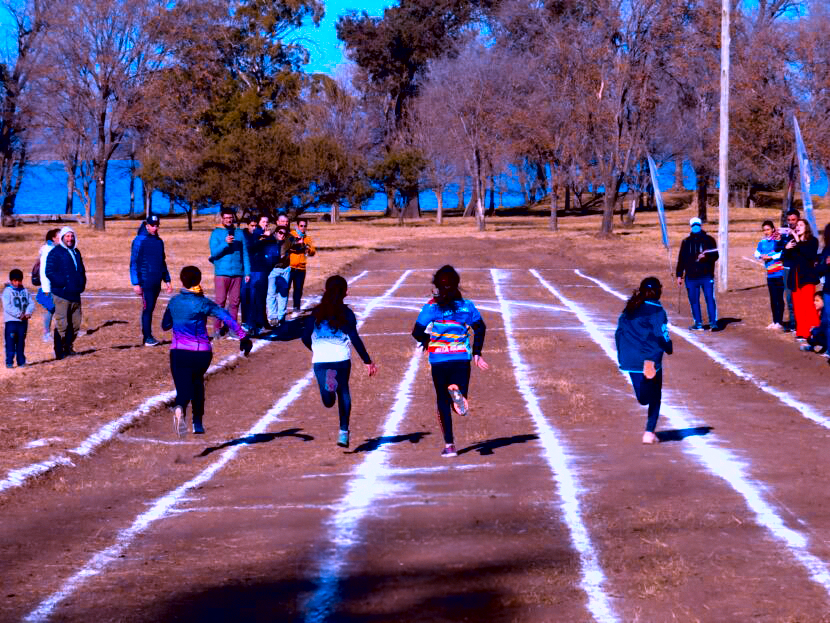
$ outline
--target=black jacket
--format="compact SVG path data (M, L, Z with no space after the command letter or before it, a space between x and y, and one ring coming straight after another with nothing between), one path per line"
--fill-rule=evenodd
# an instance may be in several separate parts
M164 243L158 235L151 235L146 229L146 224L142 223L132 243L130 263L130 274L132 285L155 286L161 282L170 283L171 279L166 262Z
M819 284L819 274L816 267L818 240L812 236L809 240L798 242L794 248L782 250L782 258L784 265L790 268L788 275L787 284L788 289L793 290L808 284Z
M676 272L678 278L692 279L710 277L714 277L714 267L719 255L716 242L711 236L701 231L690 235L682 241L678 257ZM703 260L698 260L698 256L702 251L713 250L705 254Z
M85 267L80 253L76 248L71 251L62 245L57 245L48 253L45 271L47 277L50 281L52 294L69 301L80 302L80 295L85 290L86 280Z

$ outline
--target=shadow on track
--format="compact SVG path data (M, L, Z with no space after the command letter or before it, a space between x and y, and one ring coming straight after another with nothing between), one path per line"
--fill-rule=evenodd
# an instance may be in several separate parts
M477 443L457 451L459 455L473 451L477 451L482 456L494 454L495 449L506 447L515 444L528 442L540 438L535 434L526 434L522 435L515 435L511 437L503 437Z
M196 456L201 457L207 456L216 451L232 446L243 444L250 445L260 443L267 443L277 438L290 437L295 437L301 439L306 442L314 440L314 436L299 433L300 428L291 428L286 430L274 433L261 433L250 435L225 442L217 446L207 448Z
M709 434L714 428L710 426L700 426L683 429L677 429L657 432L656 435L661 443L665 442L680 441L688 437L699 436L703 436Z
M373 451L384 445L407 442L415 444L419 443L425 436L431 434L428 432L418 432L401 435L389 436L385 436L369 439L355 448L356 449L346 454L353 454Z

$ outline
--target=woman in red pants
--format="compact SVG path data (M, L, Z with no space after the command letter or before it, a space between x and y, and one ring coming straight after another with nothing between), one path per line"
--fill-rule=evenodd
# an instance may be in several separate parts
M814 304L815 287L819 280L815 265L817 257L818 243L811 230L809 223L803 219L799 219L793 235L793 239L788 242L782 253L784 264L790 268L787 286L792 292L793 304L796 323L796 336L798 340L804 341L810 337L810 330L820 325L820 319Z

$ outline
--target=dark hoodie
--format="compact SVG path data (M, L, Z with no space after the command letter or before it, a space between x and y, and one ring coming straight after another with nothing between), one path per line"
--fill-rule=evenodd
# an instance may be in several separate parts
M682 241L678 258L676 273L677 278L692 279L714 277L714 266L719 256L715 239L702 231L697 233L692 233ZM712 249L713 251L706 253L703 259L698 260L699 253Z
M79 303L81 293L85 290L86 282L85 268L81 254L77 249L77 234L74 248L67 247L63 240L64 235L69 232L76 233L71 227L65 226L59 232L60 242L48 253L45 273L50 282L52 294L65 300Z
M667 315L661 304L655 301L646 301L631 314L622 313L619 318L615 338L620 368L626 372L643 372L644 364L646 360L654 361L657 369L661 368L663 353L671 354L673 349L669 336Z

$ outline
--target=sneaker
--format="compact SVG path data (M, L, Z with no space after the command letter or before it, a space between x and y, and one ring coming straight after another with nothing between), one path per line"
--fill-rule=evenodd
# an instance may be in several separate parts
M815 350L814 349L813 345L807 344L806 343L799 346L800 350L806 352L812 352Z
M184 437L186 433L186 418L184 410L181 406L176 406L174 409L174 430L179 438Z
M444 458L450 458L457 457L457 453L454 444L447 444L440 455Z
M644 363L644 377L647 379L651 379L655 378L657 372L655 362L647 359Z
M9 369L13 369L14 367L14 365L12 364L6 364L6 368Z
M155 337L150 336L150 337L145 339L143 343L144 346L156 346L161 345L161 342L154 338Z
M447 387L451 399L453 404L453 408L457 414L464 416L468 413L468 402L461 392L457 385L453 384Z
M770 330L782 330L785 328L779 323L774 322L769 324L766 328Z
M329 392L336 392L338 385L336 377L336 370L332 369L328 369L326 373L325 384L325 389Z
M705 329L704 325L701 323L696 323L689 327L689 330L696 331L704 331Z
M655 444L659 443L659 440L655 433L647 431L643 433L642 442L644 444L649 444L647 445Z
M194 434L204 434L205 430L201 421L198 421L194 420L192 425Z
M340 430L339 432L337 444L340 447L349 448L349 435L350 435L348 430Z

